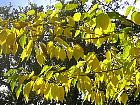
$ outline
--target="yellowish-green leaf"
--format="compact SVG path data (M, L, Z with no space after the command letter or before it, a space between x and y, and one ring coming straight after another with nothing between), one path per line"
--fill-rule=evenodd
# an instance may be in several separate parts
M34 75L34 71L32 71L31 74L28 75L28 79L29 79Z
M89 9L89 14L93 13L93 11L95 11L99 6L100 5L96 4L95 5L94 4L90 10Z
M18 14L20 15L20 19L21 21L25 21L27 18L25 14L21 13L22 14Z
M80 32L80 30L76 30L75 35L74 37L78 36Z
M112 0L104 0L106 4L109 4L111 1Z
M83 4L89 0L80 0L82 1L82 5Z
M125 16L128 16L131 11L133 7L134 6L128 6L125 12Z
M134 22L139 25L140 25L140 12L137 12L134 16Z
M61 2L60 2L56 4L55 3L55 8L56 10L60 10L63 6Z
M19 42L22 48L24 49L24 47L26 44L26 35L22 35L24 36L21 36Z
M18 100L21 90L22 92L22 84L20 84L16 89L16 97Z
M43 74L45 72L46 73L53 67L51 66L45 65L41 71L41 73L39 75Z

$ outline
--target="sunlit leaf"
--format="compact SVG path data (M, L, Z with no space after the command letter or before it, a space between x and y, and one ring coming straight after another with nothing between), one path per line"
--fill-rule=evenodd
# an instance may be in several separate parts
M81 14L82 13L75 13L73 17L74 21L78 22L79 20L80 22Z
M27 15L34 15L35 14L35 10L31 10L27 12Z
M77 8L78 4L67 4L65 8L65 10L72 10Z

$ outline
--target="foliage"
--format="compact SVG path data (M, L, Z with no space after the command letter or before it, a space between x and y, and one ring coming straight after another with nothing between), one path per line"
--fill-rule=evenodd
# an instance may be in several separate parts
M5 73L5 77L7 77L9 82L11 86L11 90L15 91L17 99L18 99L22 91L27 103L30 99L30 95L34 93L43 97L47 100L55 101L59 102L59 101L63 102L68 94L71 90L71 86L77 88L84 98L83 101L87 100L92 103L101 104L106 103L110 100L117 101L120 103L126 104L128 99L129 93L130 95L135 88L137 93L133 93L137 96L140 91L139 53L140 52L139 43L139 33L138 29L140 24L139 18L140 14L135 7L128 7L124 16L113 10L109 12L103 9L102 10L102 5L107 6L112 0L105 0L105 4L99 1L93 4L93 5L89 10L85 11L80 11L79 6L84 6L87 0L82 0L77 3L70 3L64 4L60 2L54 6L54 10L48 10L45 12L40 12L32 8L28 12L19 14L20 15L16 19L12 18L7 19L1 18L0 21L0 48L1 54L17 57L15 58L18 59L17 66L13 67L13 69L10 65L8 72ZM120 23L126 27L120 27L116 22L122 22ZM131 19L127 18L132 10ZM102 49L102 56L97 52ZM29 65L33 65L31 70ZM90 45L95 48L89 48ZM102 47L106 48L103 51Z

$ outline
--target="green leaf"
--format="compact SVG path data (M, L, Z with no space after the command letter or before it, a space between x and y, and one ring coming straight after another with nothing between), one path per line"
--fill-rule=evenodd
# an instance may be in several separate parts
M55 9L58 10L62 9L63 6L61 2L60 2L56 4L55 5Z
M73 78L72 83L75 88L77 80L75 79L74 80Z
M35 10L31 10L27 12L27 15L34 15L35 14Z
M22 84L20 84L16 89L16 95L17 99L18 99L22 89Z
M74 21L78 22L79 20L80 22L81 14L82 13L75 13L73 17Z
M65 10L72 10L77 8L78 6L78 4L67 4L65 8Z

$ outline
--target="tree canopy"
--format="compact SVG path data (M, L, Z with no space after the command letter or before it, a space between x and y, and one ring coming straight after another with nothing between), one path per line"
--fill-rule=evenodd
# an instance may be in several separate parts
M12 92L15 92L17 100L22 95L24 96L26 103L35 95L39 96L47 100L64 103L67 97L72 88L77 88L79 93L84 101L88 100L90 102L98 105L106 103L111 100L120 103L126 104L130 95L133 94L137 97L140 91L140 73L139 69L140 59L140 42L139 38L140 20L140 13L135 6L128 6L128 7L123 15L117 12L111 5L116 2L121 3L121 0L106 0L102 1L98 0L94 0L90 8L85 7L88 0L71 1L67 3L60 0L54 7L44 12L41 8L36 8L32 5L28 11L23 11L12 17L5 17L1 16L0 21L0 52L1 56L6 58L6 63L4 76L9 84ZM134 0L134 4L138 2Z

